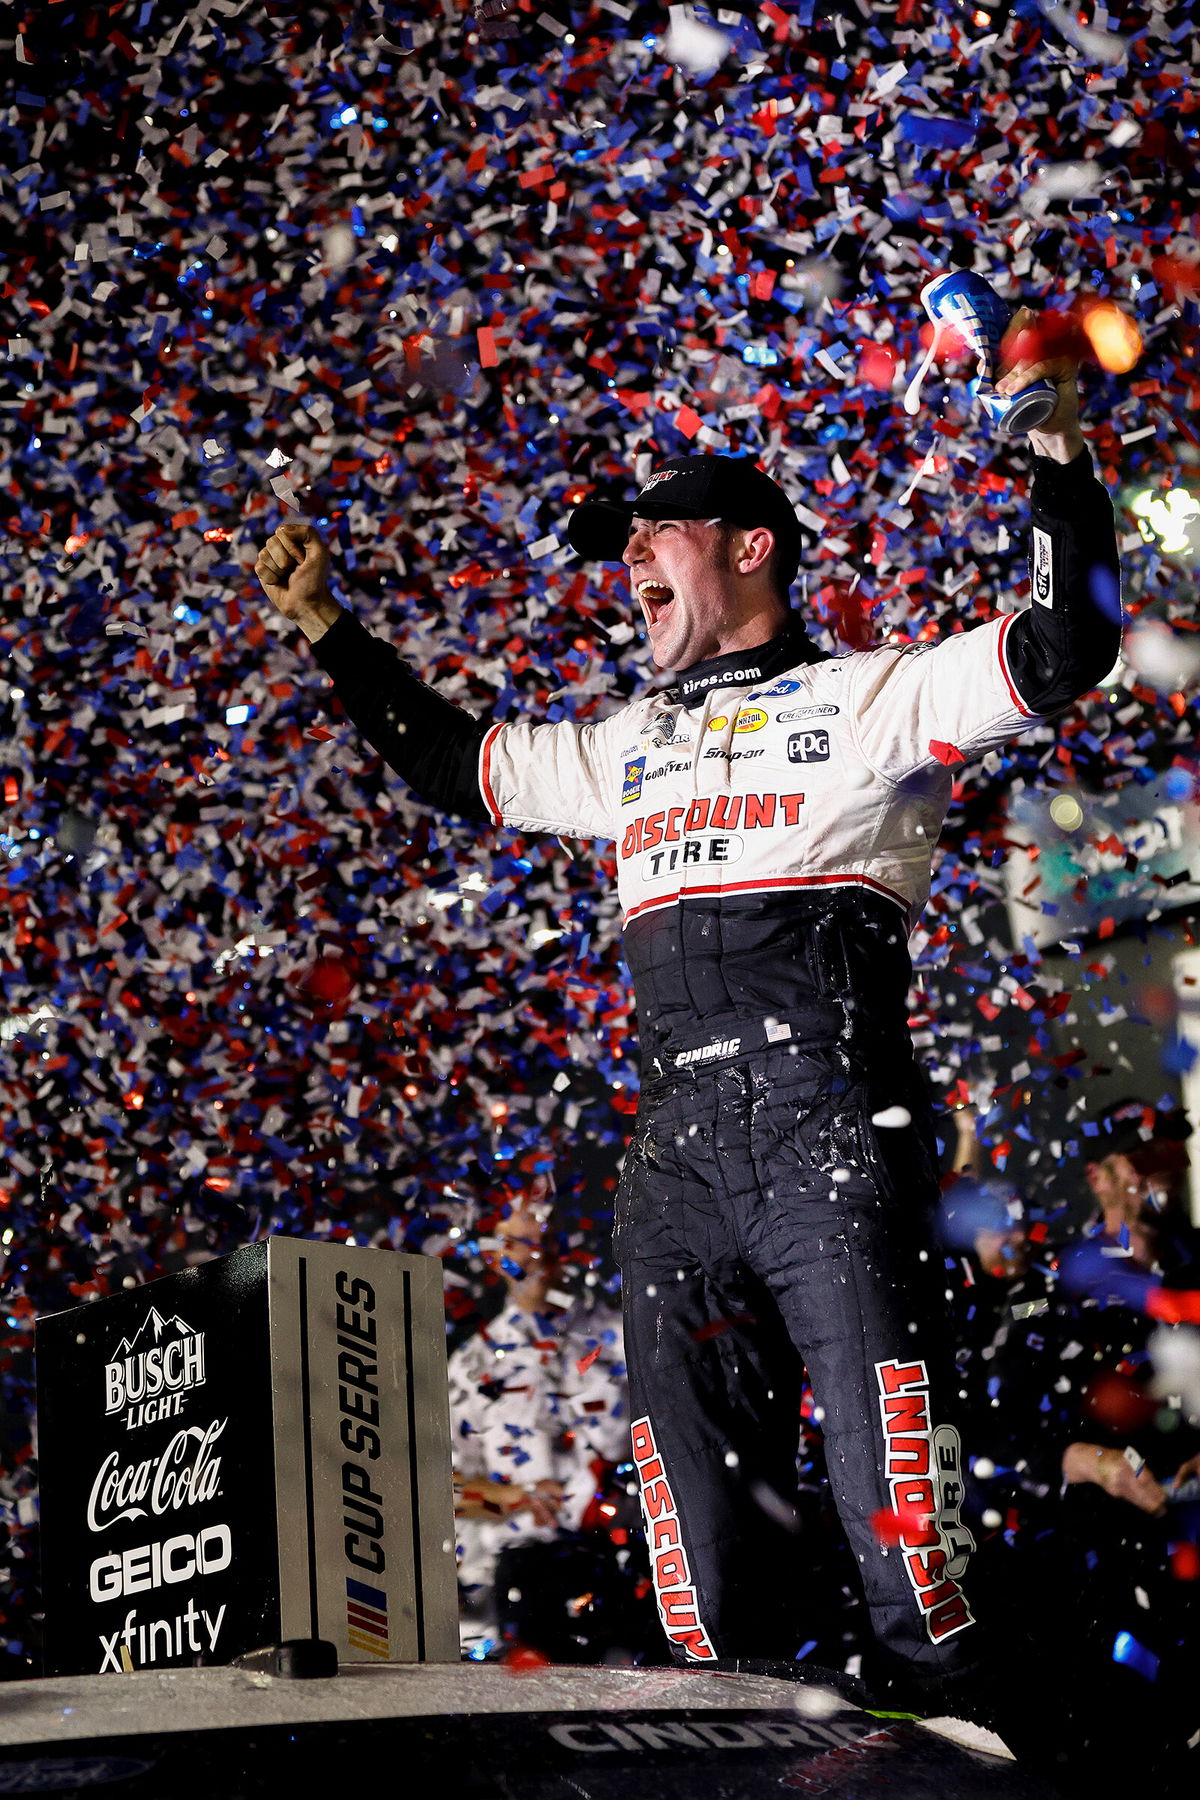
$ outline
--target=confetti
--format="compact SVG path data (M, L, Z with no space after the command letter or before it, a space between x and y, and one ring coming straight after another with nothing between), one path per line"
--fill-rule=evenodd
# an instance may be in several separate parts
M1187 491L1199 431L1189 46L1159 11L1129 39L1053 7L993 30L967 13L821 17L811 5L645 13L616 0L583 9L510 5L317 10L216 4L165 25L131 5L88 38L85 9L65 3L29 11L3 124L5 429L0 704L3 708L2 1220L10 1419L29 1415L31 1318L209 1258L269 1230L428 1250L443 1258L464 1327L487 1294L472 1234L497 1200L555 1166L569 1227L565 1283L616 1282L608 1250L613 1186L639 1083L607 849L509 835L482 839L403 794L334 711L321 672L260 595L251 568L264 538L286 517L312 519L332 546L338 594L444 692L482 717L594 718L645 682L649 662L618 573L581 574L560 536L569 495L631 493L637 468L688 449L751 454L792 492L811 540L798 593L821 644L926 642L1024 603L1027 450L981 438L961 370L934 358L912 419L902 396L924 353L920 288L950 260L1088 334L1084 411L1096 464L1119 504L1134 657L1101 692L978 765L935 743L956 795L915 951L917 1046L941 1094L976 1093L984 1155L1052 1190L1089 1151L1077 1105L1093 1065L1056 1020L1138 1002L1104 959L1128 914L1176 892L1125 867L1140 841L1131 796L1195 792L1194 594L1172 507L1135 514L1136 495ZM1020 797L1085 792L1094 863L1069 984L1037 964L1052 917L1043 850L1020 902L1034 952L996 935ZM34 1460L22 1439L0 1478L0 1525L9 1537L5 1640L20 1670L36 1652ZM267 67L282 86L266 106L246 102ZM1062 1103L1044 1134L1023 1094Z

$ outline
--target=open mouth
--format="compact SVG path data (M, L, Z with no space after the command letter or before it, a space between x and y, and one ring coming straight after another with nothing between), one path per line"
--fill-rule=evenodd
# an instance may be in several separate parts
M637 596L643 607L646 616L648 629L651 633L664 622L669 614L675 598L674 590L665 583L653 581L642 581L637 584Z

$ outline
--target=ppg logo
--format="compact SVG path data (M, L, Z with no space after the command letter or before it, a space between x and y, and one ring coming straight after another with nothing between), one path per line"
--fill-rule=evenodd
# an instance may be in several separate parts
M824 729L812 729L791 733L788 742L788 758L791 763L807 763L829 760L829 732Z

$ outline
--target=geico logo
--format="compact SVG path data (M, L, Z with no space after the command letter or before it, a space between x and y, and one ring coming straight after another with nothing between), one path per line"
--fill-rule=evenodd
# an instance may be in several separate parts
M620 855L623 860L658 846L679 842L686 836L707 830L722 831L747 830L773 827L777 822L787 826L797 826L805 797L802 793L759 793L745 795L721 794L715 797L695 796L687 806L680 805L631 820L622 839Z
M730 864L740 859L744 846L740 835L708 835L703 837L685 839L679 843L649 852L643 858L641 872L643 880L651 880L665 876L683 868Z
M749 708L741 711L737 716L734 729L737 734L747 733L759 730L768 722L768 715L766 711L760 708Z
M213 1525L196 1534L180 1534L161 1544L156 1543L102 1556L93 1561L89 1575L89 1591L93 1601L100 1602L191 1580L196 1576L213 1574L228 1568L232 1559L231 1531L227 1525Z

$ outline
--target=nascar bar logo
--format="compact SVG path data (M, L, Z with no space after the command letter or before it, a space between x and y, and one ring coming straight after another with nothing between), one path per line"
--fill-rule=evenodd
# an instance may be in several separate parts
M622 805L635 801L640 797L646 762L646 756L625 762L623 785L621 801Z
M180 1415L185 1392L205 1384L204 1332L196 1332L177 1315L167 1320L153 1306L132 1339L122 1338L111 1361L105 1365L106 1415L127 1411L125 1423L127 1429Z
M975 1622L958 1582L976 1545L959 1514L963 1493L959 1432L945 1424L931 1429L928 1402L928 1376L924 1361L905 1364L893 1361L876 1363L885 1451L884 1467L893 1512L898 1522L898 1545L931 1642L938 1642Z
M347 1637L350 1644L372 1656L387 1660L389 1656L387 1598L384 1592L355 1579L347 1577Z

